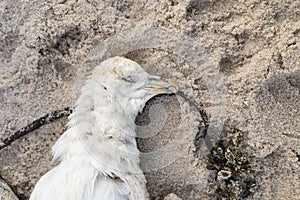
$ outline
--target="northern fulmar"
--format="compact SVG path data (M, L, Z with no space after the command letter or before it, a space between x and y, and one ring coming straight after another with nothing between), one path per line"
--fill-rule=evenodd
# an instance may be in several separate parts
M140 65L133 61L122 57L113 57L104 61L97 66L86 82L81 91L81 95L77 101L75 110L69 117L68 129L64 133L53 146L52 150L54 159L58 159L60 163L40 178L35 187L31 195L30 200L142 200L149 199L148 193L146 189L146 179L140 167L139 151L136 144L135 119L137 114L141 111L148 100L158 94L171 94L177 92L178 87L175 81L171 79L165 80L158 76L153 76L147 73Z

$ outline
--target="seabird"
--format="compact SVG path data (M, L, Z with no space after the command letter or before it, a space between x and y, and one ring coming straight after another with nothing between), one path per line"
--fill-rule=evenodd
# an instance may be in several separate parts
M75 110L69 117L68 129L64 133L53 146L52 150L54 159L58 159L60 163L40 178L35 187L31 195L30 200L142 200L149 199L148 193L146 189L146 179L140 167L139 149L137 148L135 126L135 119L138 113L141 112L146 102L151 98L158 94L170 94L178 92L178 87L175 81L171 79L165 80L158 76L153 76L147 73L140 65L133 61L122 57L114 57L106 60L97 66L86 82L81 91L81 95L77 101Z

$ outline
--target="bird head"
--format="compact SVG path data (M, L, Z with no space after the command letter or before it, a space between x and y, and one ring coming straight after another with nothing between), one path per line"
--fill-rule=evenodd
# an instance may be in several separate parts
M103 87L106 92L114 96L122 101L126 100L133 101L141 107L151 98L156 95L161 94L170 94L178 92L178 86L174 80L170 79L164 79L158 76L153 76L147 73L140 65L133 61L125 58L119 57L114 57L108 59L104 61L100 65L102 69L98 81Z

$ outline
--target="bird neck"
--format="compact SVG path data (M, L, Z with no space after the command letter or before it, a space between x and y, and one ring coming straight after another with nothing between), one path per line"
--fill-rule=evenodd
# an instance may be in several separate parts
M88 147L93 149L98 157L104 156L108 146L103 144L110 144L111 149L118 147L119 145L114 144L115 142L123 144L133 152L133 159L137 164L139 151L137 150L135 126L135 118L139 111L139 107L135 106L135 102L126 98L121 100L117 97L108 94L107 91L95 83L93 79L89 79L86 84L82 89L82 93L76 103L76 107L73 113L69 117L68 129L58 140L53 147L54 159L60 158L61 160L74 157L78 155L88 155L84 148ZM120 157L124 153L128 151L120 151ZM98 158L101 160L107 160L104 158ZM111 141L108 143L102 143L106 141Z

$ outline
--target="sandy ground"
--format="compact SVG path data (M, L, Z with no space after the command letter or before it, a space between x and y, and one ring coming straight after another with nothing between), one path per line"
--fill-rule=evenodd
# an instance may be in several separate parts
M45 114L55 110L73 106L83 81L95 64L107 57L121 55L136 61L151 73L176 79L184 93L192 97L208 114L211 124L208 132L213 142L225 138L220 133L227 122L244 134L242 149L255 173L256 187L246 199L300 199L300 48L300 2L293 0L252 0L242 1L192 0L136 0L87 1L79 0L32 1L2 0L0 4L0 92L0 139L4 139L22 127ZM157 127L149 137L137 139L142 153L142 165L148 181L147 186L152 199L162 199L169 194L168 199L176 198L174 194L183 199L218 199L216 193L210 191L209 187L217 172L206 168L206 158L207 148L201 139L195 139L201 119L195 107L178 95L158 97L150 101L145 111L137 120L139 134L145 135L150 127ZM37 180L48 170L58 163L51 162L51 147L60 135L64 132L67 118L63 118L36 130L15 142L0 151L0 174L21 199L27 199Z

